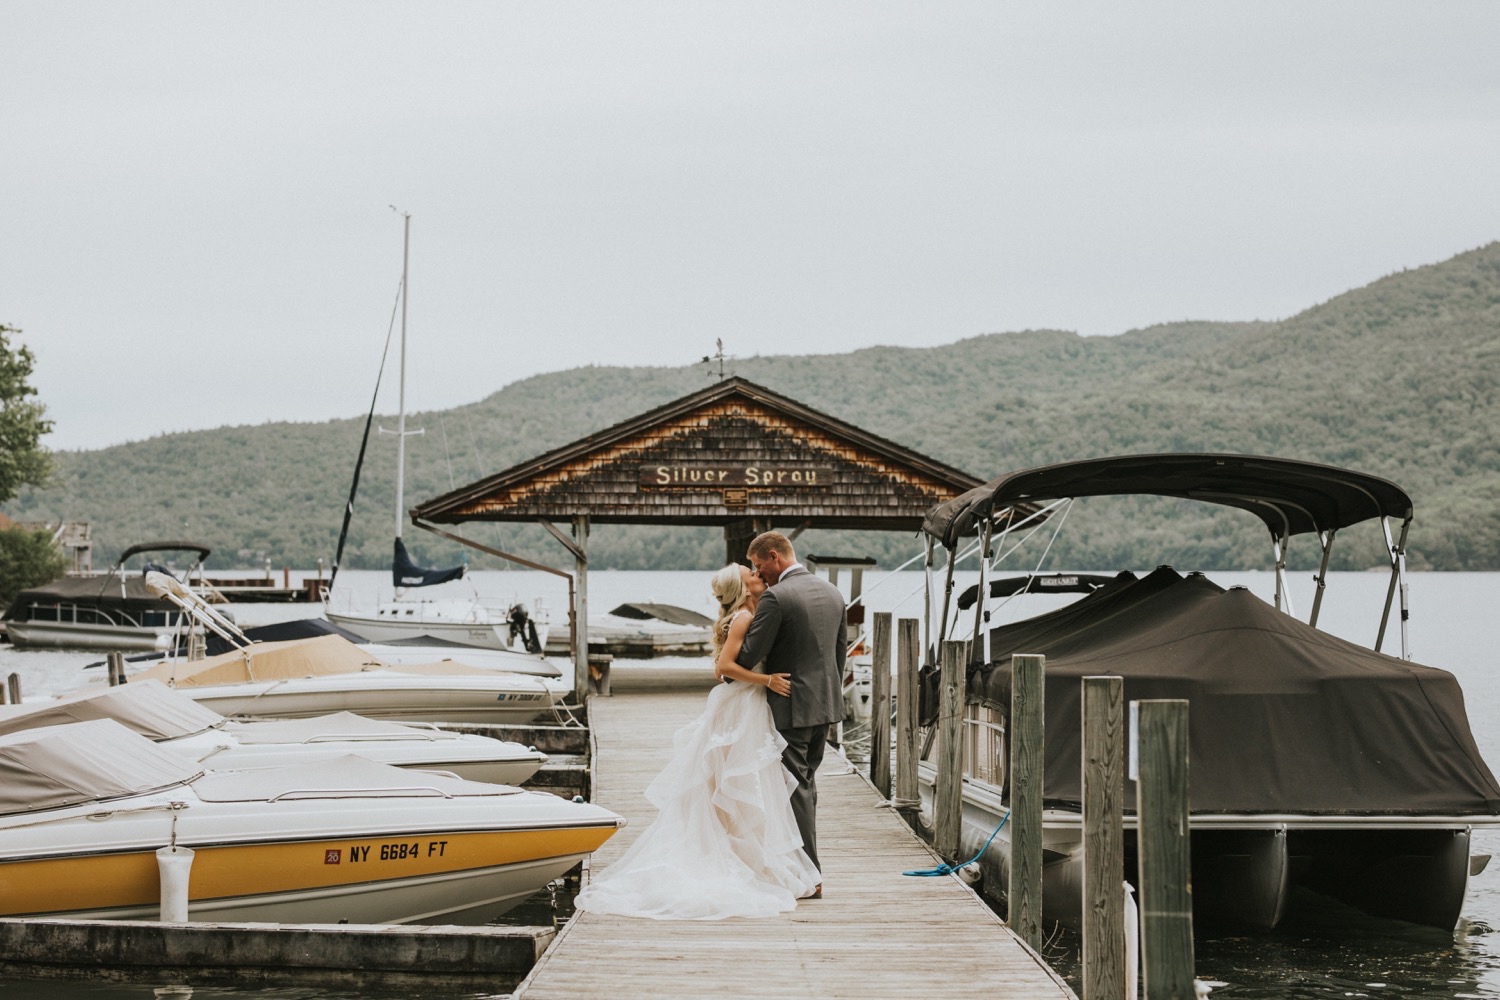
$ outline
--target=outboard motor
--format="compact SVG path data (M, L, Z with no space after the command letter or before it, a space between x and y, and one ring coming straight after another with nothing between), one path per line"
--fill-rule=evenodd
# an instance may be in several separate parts
M528 610L524 604L517 603L508 608L507 619L509 631L509 639L512 645L519 637L525 650L533 655L542 653L542 648L535 625L529 615Z

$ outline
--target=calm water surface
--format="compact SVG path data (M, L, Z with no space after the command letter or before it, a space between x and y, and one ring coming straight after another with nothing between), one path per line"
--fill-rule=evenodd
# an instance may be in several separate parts
M1348 997L1394 997L1435 1000L1500 997L1500 861L1472 880L1459 928L1451 934L1371 918L1310 900L1300 921L1267 934L1201 937L1195 942L1198 976L1214 985L1214 996L1247 1000L1324 1000ZM1500 642L1500 574L1412 574L1410 640L1413 660L1453 671L1464 688L1470 721L1479 747L1492 768L1500 766L1500 672L1492 668ZM378 1000L478 1000L503 994L512 984L495 984L496 993L401 991L397 993L319 989L198 987L191 989L78 982L46 983L0 978L0 1000L35 1000L192 997L196 1000L345 1000L356 996ZM660 601L711 612L706 572L599 572L589 578L591 608L597 612L627 601ZM1320 621L1322 628L1366 645L1373 644L1387 579L1383 573L1332 574ZM0 674L19 673L27 696L71 689L86 676L78 668L98 656L64 652L21 652L0 645ZM503 605L520 600L561 622L566 620L566 585L540 573L480 572L472 585L486 600ZM921 617L921 573L866 575L865 588L870 609ZM340 581L349 588L335 602L372 608L389 578L384 573L346 571ZM1078 987L1076 942L1059 933L1047 941L1043 953ZM242 624L316 615L314 606L247 606L235 609ZM1210 573L1223 586L1244 585L1269 601L1273 584L1269 573ZM1305 573L1292 581L1293 608L1305 621L1312 585ZM1478 830L1473 840L1474 853L1500 853L1500 830ZM1057 606L1032 597L1034 604L999 609L997 619L1024 617ZM546 923L550 914L544 907L519 914L519 923ZM1399 633L1390 632L1383 648L1399 651ZM470 583L446 585L466 593Z

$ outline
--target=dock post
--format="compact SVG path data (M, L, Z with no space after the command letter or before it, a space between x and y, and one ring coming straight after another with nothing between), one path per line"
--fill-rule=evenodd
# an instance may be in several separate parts
M1013 931L1035 950L1041 948L1042 876L1042 830L1044 759L1045 657L1037 654L1017 654L1012 656L1012 690L1010 723L1008 779L1011 811L1009 826L1011 853L1007 899L1007 922Z
M896 699L897 721L895 795L893 803L910 825L915 828L920 809L920 797L917 775L918 706L919 694L918 668L920 648L920 620L913 618L901 618L897 624L897 686Z
M874 613L872 627L872 695L870 773L872 783L886 799L891 799L891 676L892 612Z
M939 756L934 794L934 846L941 857L950 862L958 861L962 820L962 790L966 671L969 643L962 641L946 641L942 643L940 665Z
M125 682L125 670L123 653L119 651L111 651L106 656L108 684L112 686L117 686Z
M22 704L21 680L18 673L12 671L7 678L7 689L9 694L10 702L17 705Z
M1126 1000L1123 862L1123 678L1116 676L1088 676L1081 680L1083 759L1082 777L1084 849L1082 959L1083 1000Z
M1137 780L1138 854L1144 993L1146 1000L1191 1000L1195 997L1190 865L1188 789L1188 702L1184 700L1146 700L1135 702L1138 775Z

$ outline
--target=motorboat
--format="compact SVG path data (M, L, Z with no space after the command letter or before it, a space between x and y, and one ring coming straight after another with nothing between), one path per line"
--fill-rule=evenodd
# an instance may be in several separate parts
M1412 662L1408 655L1405 550L1414 505L1401 488L1379 477L1308 462L1228 454L1136 455L1068 463L1007 474L929 511L924 529L948 550L950 575L962 545L1007 528L1016 504L1065 504L1076 498L1111 495L1163 496L1226 505L1258 516L1271 535L1277 586L1270 604L1243 588L1222 588L1201 574L1161 567L1143 576L1126 572L1065 607L978 633L967 680L961 851L978 852L1008 813L1010 790L1004 733L1010 706L1012 653L1045 655L1043 916L1073 926L1080 921L1082 877L1080 679L1092 675L1122 676L1125 700L1186 699L1189 703L1190 849L1195 920L1266 929L1281 922L1298 888L1309 889L1374 915L1448 929L1455 927L1470 875L1488 859L1469 855L1473 829L1500 825L1500 786L1475 745L1457 678L1445 670ZM1334 535L1348 527L1378 520L1390 561L1390 582L1373 649L1317 629ZM1287 548L1293 537L1314 537L1321 562L1307 622L1294 616L1285 582ZM979 860L989 887L1007 885L1010 846L1004 828ZM1129 780L1123 794L1127 880L1135 880L1135 787ZM930 808L937 739L931 739L920 771L925 808ZM1380 651L1393 620L1400 621L1400 655ZM948 634L948 608L944 604L939 634Z
M335 630L299 627L300 638L256 642L169 574L148 573L147 586L188 613L207 636L216 639L226 651L213 656L172 655L128 675L133 678L158 680L226 716L304 718L344 711L368 717L399 721L524 724L563 700L570 689L560 680L478 667L450 661L392 664L378 659Z
M209 599L217 596L202 580L202 563L212 551L207 547L190 541L161 541L129 546L105 574L97 576L69 576L19 592L5 613L4 622L11 643L18 648L67 648L136 651L168 650L191 621L178 606L150 592L144 582L145 572L164 571L161 566L148 561L142 573L126 573L125 563L134 556L160 552L188 551L196 558L180 581Z
M387 664L340 636L332 634L300 639L257 643L197 661L174 656L129 676L131 684L143 679L156 679L221 714L233 717L304 718L344 711L372 718L402 721L525 724L564 699L562 686L539 677L498 671L451 662Z
M309 764L250 771L206 771L203 765L105 719L27 730L0 736L0 916L90 919L156 919L163 910L163 885L184 893L188 919L304 923L480 923L492 920L573 867L611 836L624 820L606 809L544 793L389 766L351 755ZM161 871L184 863L191 867L187 878Z
M627 602L616 607L606 614L588 616L588 643L591 650L623 658L650 658L660 656L702 656L711 654L713 619L701 613L674 605L649 602ZM549 640L547 651L555 655L567 654L569 638L564 635Z
M214 770L246 770L306 763L352 754L394 766L443 771L471 780L518 785L528 780L547 760L547 755L518 743L424 726L371 719L345 712L304 719L277 721L233 721L156 680L140 680L43 702L0 707L0 735L29 729L106 718Z

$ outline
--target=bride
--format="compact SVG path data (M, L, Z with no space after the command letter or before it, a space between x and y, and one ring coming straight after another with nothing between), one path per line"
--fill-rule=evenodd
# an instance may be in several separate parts
M785 742L775 730L766 697L790 693L789 675L747 670L734 663L765 584L746 567L729 564L713 575L711 586L721 610L713 631L716 677L739 682L719 684L709 694L705 711L675 734L673 758L646 789L646 796L660 814L615 863L595 875L575 901L579 910L661 919L708 919L766 916L794 909L798 898L810 893L822 878L804 852L788 798L795 781L780 762Z

